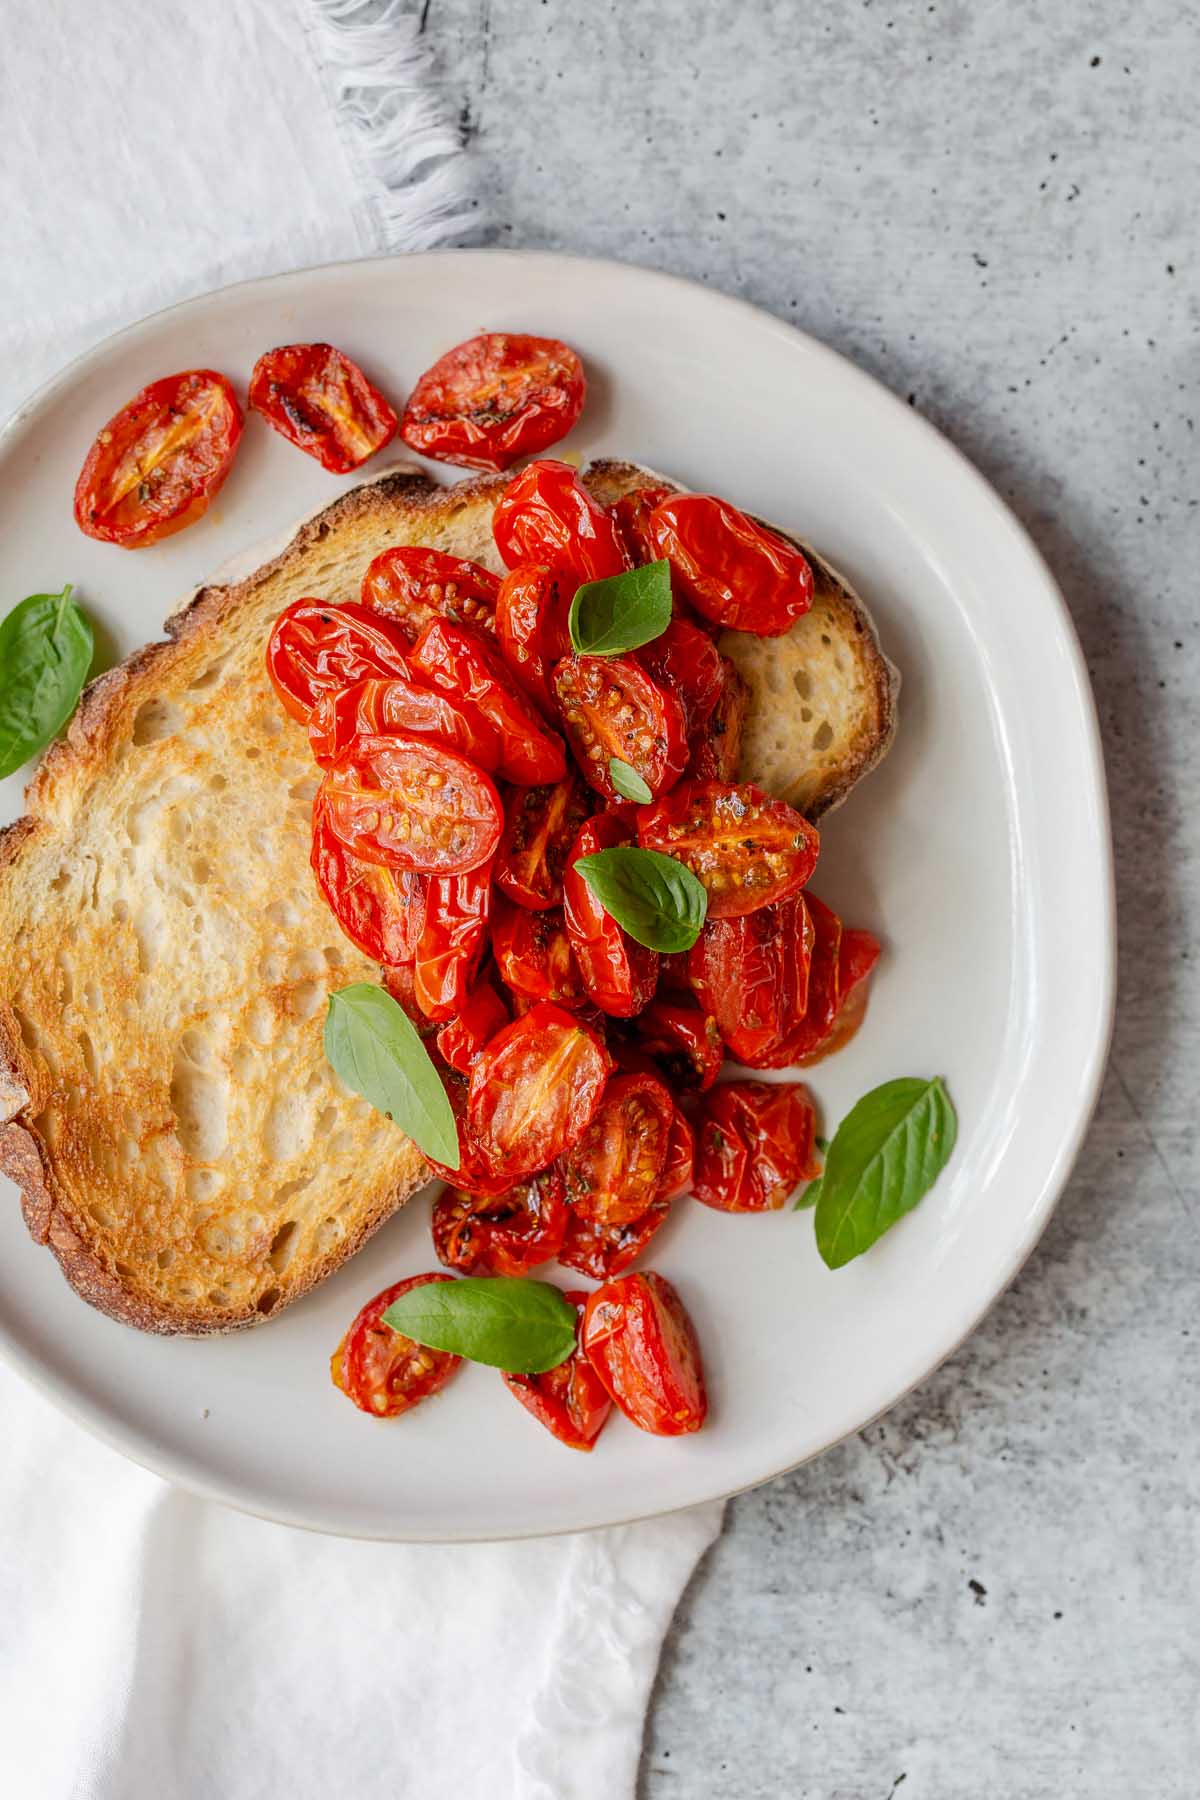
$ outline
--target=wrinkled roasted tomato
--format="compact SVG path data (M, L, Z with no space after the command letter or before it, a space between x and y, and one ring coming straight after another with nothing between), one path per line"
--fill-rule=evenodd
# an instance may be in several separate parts
M602 906L572 865L585 855L632 842L632 832L623 820L610 812L596 816L582 827L569 854L563 881L563 907L567 930L584 985L595 1004L610 1016L628 1018L642 1010L654 996L659 962L658 953L633 941Z
M560 582L548 567L527 564L512 570L502 582L496 606L496 634L505 662L526 693L549 718L558 717L551 678L555 665L572 651L568 623L569 602L564 600Z
M574 1015L551 1002L541 1002L496 1035L477 1061L471 1074L467 1118L471 1134L496 1172L506 1173L512 1181L550 1164L581 1137L599 1106L612 1062L600 1038Z
M804 1018L797 1023L780 1052L787 1064L809 1065L833 1053L854 1035L865 1012L869 976L880 954L877 940L869 932L844 930L836 914L812 895L805 895L815 929L808 1003ZM784 1066L763 1063L758 1066Z
M322 894L344 933L365 955L382 964L410 964L416 955L425 917L425 883L420 875L365 862L351 853L333 834L324 818L322 806L314 805L311 864Z
M520 1277L559 1253L568 1223L562 1172L552 1167L523 1180L502 1194L490 1196L473 1195L450 1187L433 1203L432 1238L439 1261L460 1273Z
M437 1051L451 1067L468 1076L478 1056L493 1036L509 1022L510 1014L490 978L485 974L474 982L456 1014L440 1027L437 1033Z
M505 780L531 785L555 782L565 777L567 765L562 740L547 725L515 683L492 640L476 630L437 617L426 627L410 652L411 665L433 687L449 696L464 710L474 709L496 731L499 742L498 772Z
M325 776L317 796L333 834L363 860L434 875L464 874L491 860L499 843L503 814L493 781L473 763L433 742L394 735L357 737Z
M662 634L636 652L636 657L662 690L675 695L683 708L686 733L690 742L703 729L722 693L725 681L724 659L709 636L690 620L676 613Z
M505 827L496 864L496 882L509 898L532 910L543 910L560 903L566 858L592 807L588 795L573 768L562 781L551 785L513 788L507 798Z
M577 1347L564 1362L541 1374L503 1374L505 1385L537 1420L569 1447L590 1452L611 1411L612 1401L577 1340ZM576 1308L580 1329L588 1296L583 1292L567 1291L562 1297Z
M551 459L532 463L512 480L494 511L493 526L495 542L506 567L511 570L525 564L546 565L560 578L568 606L578 585L620 573L630 565L615 520L592 499L573 467Z
M810 970L814 941L812 897L798 894L739 918L708 920L687 959L690 979L701 1008L713 1017L733 1057L750 1067L784 1067L793 1061L793 1039L804 1027L809 1002ZM836 968L836 941L832 966Z
M821 1170L815 1155L815 1115L810 1094L804 1085L739 1080L718 1085L707 1098L697 1133L692 1195L710 1208L732 1212L758 1212L781 1208L800 1183L815 1178Z
M665 792L680 776L688 759L685 719L681 700L658 684L631 656L569 656L559 663L554 673L554 688L564 727L576 758L589 784L605 798L617 798L610 771L610 760L616 757L634 769L656 796Z
M661 502L671 497L674 490L664 485L636 489L620 497L609 509L618 527L633 566L642 566L661 559L661 554L651 542L648 529L650 515Z
M533 912L498 896L495 905L492 929L492 945L498 971L508 989L534 1000L547 1000L574 1009L587 998L559 907Z
M395 436L398 421L395 411L355 363L327 342L283 346L265 353L254 366L248 390L248 402L280 435L315 458L328 471L341 474L357 468Z
M459 1356L422 1347L381 1322L381 1315L403 1294L423 1284L453 1279L438 1272L409 1277L383 1290L362 1308L331 1358L331 1374L334 1384L363 1411L377 1417L391 1417L404 1413L443 1387L462 1363Z
M396 627L373 611L353 602L333 605L314 598L303 598L290 605L277 619L267 643L266 669L281 703L291 717L305 724L321 696L371 679L409 679L410 673L405 657L406 642Z
M623 1224L607 1224L583 1217L570 1209L566 1235L557 1259L559 1263L598 1281L603 1281L626 1270L643 1252L651 1240L666 1221L671 1209L670 1200L657 1200L638 1218Z
M585 1351L614 1402L639 1429L658 1435L676 1436L700 1429L707 1415L707 1401L698 1343L692 1323L674 1287L657 1273L632 1273L608 1282L589 1296L582 1334Z
M308 721L309 743L316 761L324 768L332 766L358 736L396 734L433 740L467 758L488 772L495 772L500 759L499 733L476 709L460 707L447 694L439 693L407 676L367 680L323 694L313 708Z
M685 1115L675 1105L671 1123L659 1192L659 1200L668 1202L690 1192L694 1172L695 1134Z
M638 815L638 829L641 845L673 856L690 867L707 889L709 919L740 916L801 890L813 872L820 847L817 829L784 802L773 800L756 786L688 781Z
M724 1055L724 1048L716 1018L694 1006L655 999L636 1019L635 1043L659 1065L672 1086L704 1092L716 1081Z
M492 903L492 866L490 861L467 873L427 878L425 916L414 959L414 997L425 1016L439 1023L451 1018L464 1007L486 946L488 922Z
M475 469L503 471L520 457L535 453L558 441L571 430L582 410L587 388L579 355L559 340L514 333L485 333L460 344L440 358L417 382L404 413L401 434L410 447L431 458Z
M456 1189L480 1196L501 1196L512 1187L514 1178L505 1171L494 1169L489 1158L475 1137L467 1115L469 1096L469 1079L450 1068L442 1072L443 1085L457 1126L460 1162L456 1171L427 1156L431 1171Z
M673 1122L674 1106L666 1087L652 1075L616 1074L609 1080L602 1101L588 1128L562 1161L568 1201L577 1215L606 1224L625 1224L641 1216L659 1196Z
M781 635L813 605L813 578L809 562L797 547L724 501L707 495L676 494L661 502L652 513L645 529L656 556L670 560L674 587L699 613L721 626L767 636Z
M493 631L499 579L479 564L426 547L401 545L383 551L369 564L361 584L361 604L381 612L394 621L410 645L436 617L489 632Z
M724 783L735 782L739 766L744 728L750 702L750 690L730 658L721 655L722 684L712 709L691 740L691 756L686 774L689 780L713 780Z

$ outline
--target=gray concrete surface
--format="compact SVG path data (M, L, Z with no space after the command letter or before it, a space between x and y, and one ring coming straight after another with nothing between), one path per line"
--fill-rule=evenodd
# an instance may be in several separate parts
M889 1418L807 1469L742 1498L679 1610L647 1728L641 1799L951 1800L1131 1796L1175 1800L1200 1794L1197 1118L1198 705L1197 194L1200 189L1197 9L1167 0L990 0L814 0L809 4L683 0L425 0L426 29L474 152L488 242L610 255L681 272L756 301L836 347L904 394L976 460L1034 533L1068 594L1097 691L1110 769L1124 958L1114 1054L1095 1128L1043 1246L970 1344Z

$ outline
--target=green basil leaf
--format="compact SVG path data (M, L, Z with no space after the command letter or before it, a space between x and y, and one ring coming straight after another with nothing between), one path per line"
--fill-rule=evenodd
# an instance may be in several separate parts
M707 913L707 890L686 866L668 855L636 847L616 846L577 859L573 865L601 905L632 938L646 947L668 953L689 949L698 937Z
M459 1166L458 1129L443 1084L417 1032L399 1004L381 986L359 982L330 994L324 1033L325 1056L343 1082L395 1122L426 1155L454 1170Z
M612 655L638 648L660 636L670 622L672 609L669 563L663 560L610 577L584 584L576 590L569 612L569 629L572 645L577 654Z
M609 772L612 783L618 794L630 801L640 804L649 804L654 797L649 786L634 768L617 757L611 757L609 764Z
M21 601L0 624L0 776L10 775L56 736L75 708L92 663L94 647L92 626L76 602L72 602L70 583L58 594L38 594Z
M540 1373L555 1367L571 1355L576 1343L576 1312L557 1287L540 1281L516 1278L467 1277L453 1282L428 1282L403 1294L382 1314L383 1322L422 1345L449 1352L514 1373Z
M807 1210L818 1204L823 1176L818 1176L803 1187L793 1204L793 1210Z
M820 1182L815 1223L817 1246L828 1267L838 1268L870 1248L899 1218L916 1206L945 1166L956 1142L957 1118L941 1077L931 1079L901 1078L881 1085L860 1099L840 1124L831 1143Z

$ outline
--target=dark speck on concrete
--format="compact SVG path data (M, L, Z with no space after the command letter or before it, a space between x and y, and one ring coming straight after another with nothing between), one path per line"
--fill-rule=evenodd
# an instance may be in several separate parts
M975 1578L971 1578L968 1582L968 1586L974 1597L974 1604L981 1606L985 1604L987 1593L986 1587Z

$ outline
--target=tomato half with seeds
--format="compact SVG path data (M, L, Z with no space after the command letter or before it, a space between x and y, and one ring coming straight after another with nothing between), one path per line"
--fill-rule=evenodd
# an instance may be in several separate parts
M658 505L672 496L675 490L665 486L651 486L637 489L620 497L609 509L617 525L633 566L642 566L661 559L660 555L650 538L648 527L651 514Z
M639 1428L655 1435L676 1436L700 1429L707 1415L707 1400L699 1348L694 1328L675 1288L659 1274L648 1271L612 1279L588 1298L582 1336L586 1354L618 1408Z
M685 716L679 697L660 686L632 657L571 656L558 663L553 679L558 708L575 758L591 788L609 799L618 797L609 769L614 757L628 764L645 781L654 797L663 794L679 779L688 758Z
M369 565L361 583L361 602L393 619L411 645L436 617L490 632L494 630L496 604L500 583L496 576L476 562L421 546L400 545L381 552Z
M637 659L662 689L674 695L682 703L686 733L690 741L703 728L722 692L724 681L723 658L710 637L689 619L677 613L661 635L636 652Z
M498 896L492 926L492 947L500 977L513 992L535 1000L550 1000L573 1010L587 998L559 907L533 912Z
M577 1309L577 1344L571 1355L553 1369L539 1374L503 1374L505 1385L527 1410L558 1439L572 1449L590 1452L613 1407L610 1398L582 1348L579 1337L588 1295L582 1291L566 1291L562 1298Z
M671 1210L670 1201L660 1200L654 1202L638 1219L622 1224L606 1224L577 1215L571 1208L563 1245L558 1252L559 1263L600 1282L619 1274L631 1266L666 1222Z
M710 712L691 739L691 755L686 773L688 779L734 783L738 772L745 724L750 704L750 690L730 658L721 656L722 681L720 690Z
M547 717L557 718L551 677L555 665L572 650L568 622L569 602L564 599L561 583L548 567L526 564L511 571L501 584L496 606L496 635L505 661L522 688Z
M814 966L816 902L812 896L799 894L741 917L708 920L688 955L689 977L701 1009L715 1018L721 1036L735 1059L750 1067L786 1067L794 1060L793 1040L805 1027L810 991L810 966ZM831 968L836 971L836 941Z
M501 472L518 459L549 447L571 431L583 408L587 385L579 355L559 340L515 333L484 333L463 342L439 358L418 380L405 410L400 433L409 446L430 458L470 468Z
M434 1203L432 1215L432 1238L439 1261L460 1273L520 1277L558 1254L567 1228L565 1186L561 1172L555 1166L523 1180L499 1195L484 1196L449 1187Z
M362 860L433 875L464 874L490 861L498 845L504 816L492 779L473 763L435 743L399 735L356 737L324 778L317 795L332 833Z
M346 848L332 832L319 804L314 806L311 863L320 891L348 939L369 958L382 964L408 964L414 959L423 927L425 912L425 882L420 875L363 861Z
M396 733L430 740L456 752L490 773L495 771L500 759L499 735L477 710L460 707L448 695L433 690L409 676L373 679L322 694L308 718L309 744L317 763L324 768L332 766L358 736Z
M780 1209L800 1183L814 1178L821 1170L815 1154L815 1114L809 1090L801 1084L739 1080L719 1085L708 1097L697 1132L693 1196L708 1207L729 1212L760 1212Z
M407 1411L445 1386L463 1361L458 1355L423 1347L382 1323L382 1314L404 1294L424 1284L453 1279L437 1271L407 1278L383 1290L361 1309L330 1360L333 1383L361 1410L377 1417L394 1417Z
M276 621L265 649L267 673L285 710L293 718L305 724L317 702L324 694L376 678L409 678L405 640L396 628L377 614L353 602L330 604L314 598L302 598L286 608Z
M393 438L399 422L394 410L357 364L328 343L303 343L279 347L262 355L254 366L248 390L248 403L286 440L306 452L330 472L342 474L357 468Z
M495 1037L477 1061L470 1078L467 1118L471 1133L496 1172L505 1171L512 1181L545 1167L580 1139L599 1106L612 1062L600 1038L576 1016L551 1002L539 1002Z
M568 1202L578 1215L607 1224L623 1224L640 1217L658 1197L672 1129L674 1106L666 1087L653 1075L621 1073L611 1076L599 1107L587 1129L562 1161Z
M494 1168L489 1157L474 1135L468 1118L469 1078L450 1068L441 1071L443 1085L455 1121L458 1138L459 1164L457 1170L441 1164L431 1157L426 1158L433 1173L458 1190L477 1195L500 1196L512 1187L514 1178L505 1171Z
M650 516L647 532L657 556L670 560L673 586L699 613L721 626L767 636L784 634L812 605L814 588L812 570L805 555L793 544L723 500L709 495L677 494L661 502Z
M631 843L634 834L624 820L612 813L602 813L587 822L580 831L568 855L563 881L563 911L569 937L584 984L591 999L606 1015L628 1019L642 1010L654 996L659 968L659 953L635 942L606 911L573 865L581 858L601 850Z
M820 840L816 828L789 806L752 785L689 781L638 815L638 834L642 846L674 856L689 867L708 890L708 918L736 917L778 901L804 887L816 865Z
M509 1022L510 1014L489 976L483 975L473 983L458 1012L440 1027L437 1033L437 1050L450 1067L468 1076L479 1055L493 1036Z
M724 1057L724 1046L716 1019L695 1006L656 999L638 1017L635 1028L637 1045L658 1064L672 1087L706 1092L716 1080Z
M572 768L561 782L533 787L514 787L507 797L505 826L496 866L496 882L508 897L531 910L543 910L561 902L565 860L592 807L585 788Z
M509 570L527 564L546 565L560 578L568 605L578 585L622 573L630 564L617 526L610 514L593 499L572 466L548 458L531 464L510 481L493 514L493 535L502 559Z
M427 626L411 650L411 665L432 687L450 696L462 709L474 709L497 732L500 749L498 771L504 779L521 784L538 785L557 781L565 777L567 766L563 743L517 686L492 641L477 630L438 618Z
M466 873L426 879L425 920L414 958L414 996L424 1015L438 1024L452 1017L464 1006L486 947L492 897L491 862Z
M242 433L242 412L228 378L212 370L193 370L161 379L144 388L99 431L88 452L75 487L74 514L77 525L89 537L130 549L146 547L179 531L202 516L227 477Z

